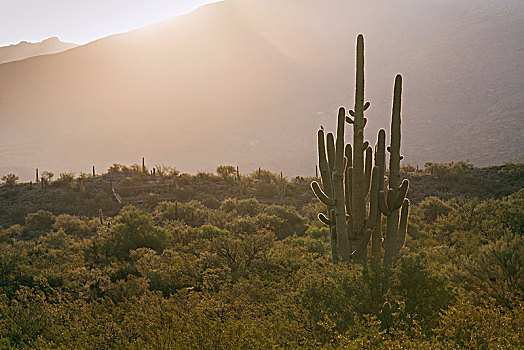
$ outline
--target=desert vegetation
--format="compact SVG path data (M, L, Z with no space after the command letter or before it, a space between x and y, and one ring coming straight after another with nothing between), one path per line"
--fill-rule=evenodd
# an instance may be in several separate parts
M0 347L5 348L165 349L188 348L341 348L519 348L523 342L523 244L524 214L523 165L511 165L480 169L464 164L433 164L421 170L401 169L402 176L410 179L412 204L406 242L393 265L332 264L329 230L315 216L326 207L315 199L309 185L311 179L285 179L286 196L279 196L279 175L264 171L225 177L208 173L165 175L167 183L176 178L179 188L172 185L177 200L157 201L162 186L151 184L159 176L117 165L102 175L74 178L70 181L54 180L46 187L24 183L0 187L2 210L0 236ZM143 192L122 196L123 204L118 203L109 189L109 178L115 188L134 185ZM501 185L472 193L467 180L471 175L479 184L496 182ZM382 219L381 225L384 231L388 220ZM436 166L440 176L433 173Z

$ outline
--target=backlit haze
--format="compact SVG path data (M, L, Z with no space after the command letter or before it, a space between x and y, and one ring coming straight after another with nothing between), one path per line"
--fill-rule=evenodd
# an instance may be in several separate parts
M190 11L206 3L217 2L216 0L92 0L0 0L0 21L2 30L0 32L0 46L5 46L23 41L37 42L52 37L57 36L63 41L83 44L113 34L128 31L170 18Z
M371 102L364 136L373 145L380 127L389 132L394 75L403 74L402 125L402 162L423 166L427 162L468 161L479 166L524 160L524 40L524 0L226 0L210 4L202 0L147 1L143 0L77 1L0 0L0 46L55 37L81 46L68 49L54 38L30 51L26 44L0 49L0 89L0 176L13 172L24 180L32 180L35 168L55 172L90 172L94 164L99 174L114 163L133 164L145 157L147 166L170 165L183 172L214 171L218 165L235 165L243 175L260 167L292 177L314 175L317 161L316 133L321 124L328 132L334 129L338 107L352 108L354 97L355 39L360 32L365 36L366 100ZM8 62L6 48L12 57L29 57ZM351 140L353 131L348 128L345 140Z

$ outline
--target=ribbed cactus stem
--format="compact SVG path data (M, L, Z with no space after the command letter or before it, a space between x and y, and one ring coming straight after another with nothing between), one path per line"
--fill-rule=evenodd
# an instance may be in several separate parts
M364 186L365 184L364 192L366 196L367 196L370 190L371 182L371 174L373 166L373 155L372 148L368 146L365 151L365 160L364 181Z
M352 206L352 200L351 196L352 190L352 167L353 163L352 158L352 148L351 144L346 144L345 149L346 164L344 184L345 186L345 197L346 213L348 216L347 225L348 223L348 232L350 239L353 239L353 229Z
M376 220L379 210L378 205L378 201L379 175L380 171L379 167L374 167L372 171L371 181L370 198L370 202L369 215L366 220L364 225L363 232L361 232L361 237L357 244L358 248L352 253L355 260L362 262L367 262L367 246L372 233L372 230L375 225Z
M333 173L333 190L335 198L335 213L337 237L338 248L343 261L349 261L351 257L351 248L347 230L345 206L345 191L344 187L345 165L344 159L345 145L345 109L340 107L338 114L337 123L335 155L335 161Z
M320 175L322 183L323 191L320 188L319 184L315 182L312 183L312 188L317 196L327 207L327 216L321 217L319 214L319 220L329 226L331 251L332 259L333 263L338 263L337 241L335 224L334 211L333 189L332 178L332 173L327 159L326 152L325 135L322 127L317 134L317 142L318 150Z
M384 190L385 162L385 132L382 128L378 133L377 139L377 143L375 147L375 166L379 168L378 183L378 189L379 193ZM373 229L372 236L372 256L375 261L380 261L381 256L382 238L381 212L379 211L376 218L375 225ZM377 202L379 199L377 196Z
M400 153L401 131L401 107L402 85L402 75L397 75L395 79L393 104L392 113L391 127L390 156L390 161L389 188L397 189L400 184Z
M400 218L399 229L398 251L400 251L404 246L406 241L407 233L407 226L409 211L410 203L409 199L404 199L402 206Z
M401 106L402 84L402 79L401 75L397 75L395 79L392 113L391 126L391 136L390 145L388 149L390 153L390 171L388 183L389 188L386 200L387 201L388 211L392 214L387 217L387 231L385 243L385 252L384 261L386 265L390 265L399 252L399 208L407 191L408 182L404 182L402 188L399 188L400 180L400 163L401 157L400 153L401 131Z
M365 195L365 190L367 187L364 182L364 130L365 123L364 112L364 40L362 35L357 36L356 61L356 75L355 102L353 114L354 118L353 127L353 159L352 182L352 200L353 220L354 230L358 233L362 231L366 214ZM361 237L356 237L357 240Z
M327 155L329 168L329 174L332 176L335 164L335 146L334 137L332 133L328 133L327 136Z

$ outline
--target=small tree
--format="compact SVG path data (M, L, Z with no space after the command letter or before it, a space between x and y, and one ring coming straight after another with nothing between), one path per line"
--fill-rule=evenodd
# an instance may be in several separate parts
M31 231L38 232L46 232L51 230L57 218L50 211L40 210L35 213L31 213L26 216L25 221L26 228Z
M4 175L1 179L4 183L5 186L12 186L16 185L19 179L19 178L17 175L13 174L6 174L8 175Z
M54 173L48 171L44 171L41 176L45 183L48 184L49 184L54 176Z
M219 165L216 170L217 174L221 176L225 179L233 177L236 173L236 169L234 166L228 165Z

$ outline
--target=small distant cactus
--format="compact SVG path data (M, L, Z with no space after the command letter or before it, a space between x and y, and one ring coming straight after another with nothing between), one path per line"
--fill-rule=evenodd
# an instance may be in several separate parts
M381 213L387 217L384 263L390 264L404 245L406 234L409 201L405 197L410 183L405 179L399 187L400 155L400 116L402 79L400 75L396 76L391 129L391 144L388 148L390 155L390 172L387 195L385 191L385 130L379 131L373 160L373 151L368 141L364 141L364 131L367 121L363 114L370 106L369 102L364 103L364 39L361 34L357 37L356 62L356 84L354 109L349 111L347 117L344 108L339 109L337 121L336 140L332 132L325 136L323 127L318 131L318 150L321 185L314 180L311 185L316 196L326 207L326 213L319 214L319 220L329 226L332 262L355 260L363 263L367 263L367 248L371 236L373 260L380 260L382 249ZM353 144L344 144L345 122L353 126ZM402 206L402 211L399 225L399 210Z

